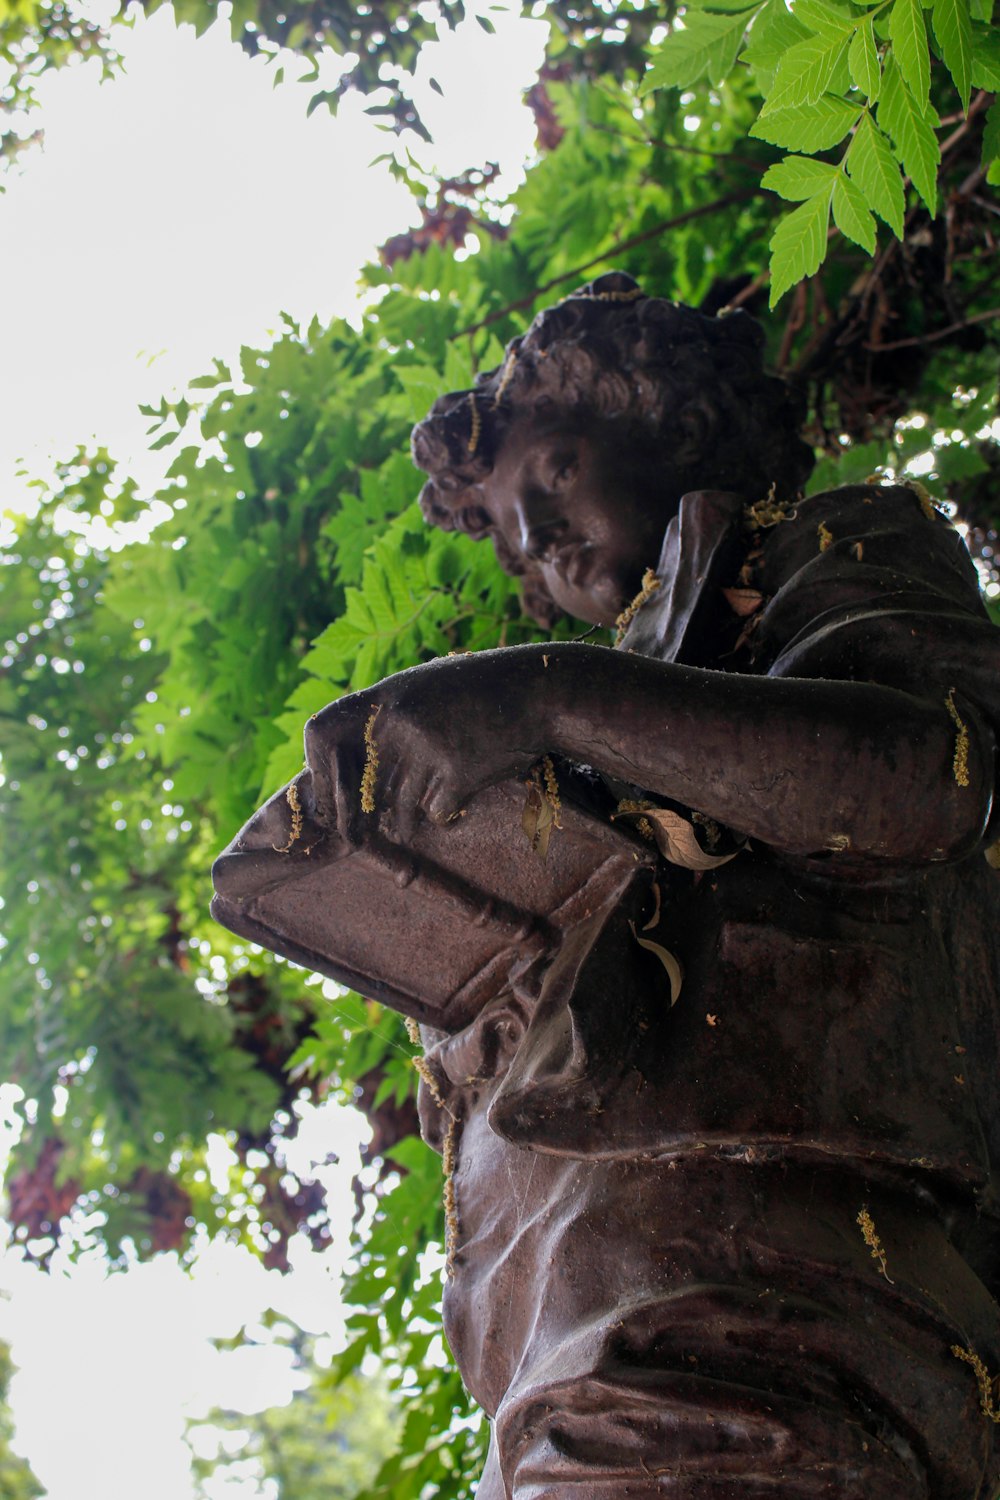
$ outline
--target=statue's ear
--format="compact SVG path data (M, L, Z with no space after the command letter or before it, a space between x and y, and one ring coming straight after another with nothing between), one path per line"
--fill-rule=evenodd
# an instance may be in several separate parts
M675 438L671 458L680 466L699 462L716 439L719 422L719 411L705 396L699 395L687 403L676 416Z

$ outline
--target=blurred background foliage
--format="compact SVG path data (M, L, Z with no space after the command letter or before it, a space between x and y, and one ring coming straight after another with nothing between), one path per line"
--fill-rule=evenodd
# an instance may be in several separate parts
M311 1336L285 1321L268 1314L260 1327L242 1329L236 1341L223 1341L223 1347L279 1346L289 1352L299 1387L289 1403L250 1414L214 1408L202 1421L189 1423L188 1438L198 1500L207 1500L230 1487L245 1500L274 1500L351 1500L370 1483L398 1444L400 1415L383 1379L354 1375L340 1379Z
M434 655L538 638L489 548L424 527L407 435L433 398L494 364L537 309L615 265L654 291L714 311L731 302L765 313L768 247L778 203L760 181L782 152L748 133L760 102L749 73L737 69L720 84L638 93L644 57L673 6L550 3L532 7L551 21L550 56L529 98L538 126L538 154L511 200L498 199L489 163L445 183L420 170L414 136L392 159L420 205L421 225L393 238L362 272L359 325L286 322L272 344L193 378L184 397L148 409L151 442L176 454L162 491L144 496L103 450L68 454L53 488L38 484L36 514L11 518L0 562L0 701L4 891L0 1052L4 1077L23 1089L23 1130L7 1178L7 1215L15 1241L43 1265L59 1238L123 1261L225 1234L280 1268L295 1233L322 1247L330 1235L321 1188L287 1170L282 1147L296 1127L296 1101L331 1096L361 1105L375 1129L346 1282L349 1344L322 1372L303 1347L304 1392L284 1414L245 1419L265 1474L275 1443L294 1448L315 1430L322 1475L361 1406L386 1415L359 1445L358 1492L371 1497L470 1496L484 1435L441 1346L437 1273L418 1249L443 1243L440 1162L415 1139L413 1048L397 1019L219 931L207 918L210 861L264 797L300 767L303 721L336 695ZM982 171L983 110L955 123L942 155L937 217L909 193L903 238L882 243L875 256L834 232L820 274L798 285L768 328L771 363L806 392L818 489L879 473L915 475L964 519L990 605L996 610L998 498L997 323L989 317L1000 213ZM317 52L329 42L348 57L343 86L368 90L391 132L415 124L405 82L420 42L462 15L461 4L359 6L236 0L230 25L248 49ZM0 0L0 54L9 63L7 157L27 142L21 113L39 71L94 50L115 70L114 28L93 28L62 5ZM205 1168L210 1139L220 1135L233 1153L227 1187ZM175 0L177 20L210 25L214 4ZM279 1477L284 1500L319 1494L318 1479ZM375 1360L384 1372L377 1399L364 1393Z

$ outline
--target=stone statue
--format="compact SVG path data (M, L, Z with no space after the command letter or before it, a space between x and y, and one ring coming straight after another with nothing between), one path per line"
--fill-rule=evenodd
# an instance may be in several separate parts
M445 1155L449 1233L445 1329L468 1386L493 1421L479 1500L819 1500L994 1500L999 1480L994 1374L1000 1369L996 1172L1000 1156L999 881L983 854L993 841L1000 656L961 537L916 488L871 484L800 498L812 461L790 393L761 369L761 330L741 312L712 319L652 297L615 272L543 313L474 390L443 397L413 435L428 521L488 539L543 624L562 611L620 632L616 650L583 639L434 660L330 705L306 727L307 769L260 811L216 865L216 914L237 931L361 988L421 1021L423 1132Z

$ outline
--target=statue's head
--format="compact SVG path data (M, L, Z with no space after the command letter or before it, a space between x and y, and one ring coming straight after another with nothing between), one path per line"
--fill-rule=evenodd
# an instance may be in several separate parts
M420 497L424 515L433 525L491 539L504 570L524 579L526 608L545 624L564 611L608 625L638 589L644 569L656 564L664 531L685 492L697 489L734 490L755 501L774 488L778 498L794 497L811 471L813 454L798 435L803 411L784 383L762 371L763 330L742 311L710 318L681 305L645 295L628 275L610 272L539 315L525 335L510 342L502 366L479 376L473 389L443 395L413 433L414 461L430 475Z

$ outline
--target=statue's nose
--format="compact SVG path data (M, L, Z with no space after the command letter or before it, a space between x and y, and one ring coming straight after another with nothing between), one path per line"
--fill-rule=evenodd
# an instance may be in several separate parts
M554 512L550 500L540 494L531 493L519 498L516 508L520 548L524 556L533 560L543 560L555 549L568 524L566 519Z

